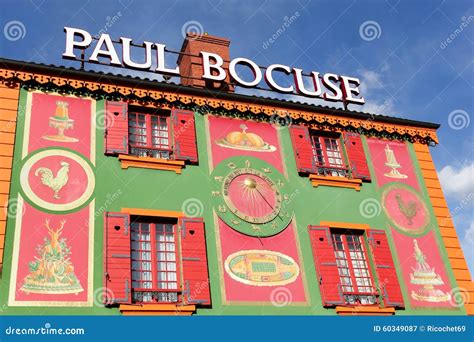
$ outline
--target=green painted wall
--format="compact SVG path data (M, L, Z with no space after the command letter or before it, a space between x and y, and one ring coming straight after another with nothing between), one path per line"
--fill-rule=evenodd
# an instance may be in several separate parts
M387 220L382 209L379 215L371 219L364 218L359 211L359 204L366 198L380 199L380 193L375 183L364 183L360 192L354 190L321 186L317 188L313 188L308 178L298 176L288 129L283 127L280 132L285 162L292 191L298 191L294 199L295 214L301 249L302 258L300 266L306 277L310 306L285 307L263 306L226 306L222 305L215 234L210 191L209 168L204 116L196 113L196 125L199 153L199 166L187 165L181 175L168 171L131 168L123 171L117 158L103 156L103 132L97 130L96 157L96 187L95 191L96 205L94 257L94 289L102 288L103 260L103 211L119 211L124 207L144 208L181 211L183 202L190 198L197 198L202 202L204 210L203 217L206 223L206 233L212 301L212 309L199 309L197 314L208 315L264 314L269 315L334 315L335 310L322 308L319 290L307 228L311 224L317 224L321 221L333 221L369 224L373 228L388 230ZM7 223L7 231L3 273L0 282L0 314L9 315L49 314L54 315L120 315L118 309L104 308L96 298L93 307L84 308L52 307L8 307L7 303L11 266L11 259L15 221L11 217ZM16 198L19 190L18 174L21 167L19 160L24 128L24 116L19 116L18 121L11 192L11 198ZM397 270L407 306L406 310L397 310L399 315L465 314L464 308L454 310L410 309L409 298L401 276L401 269L397 266ZM438 229L434 229L438 239L442 257L447 267L448 276L453 288L457 286ZM410 152L416 166L418 179L423 186L422 195L428 204L429 200L412 146ZM20 110L24 109L26 101L26 90L21 90ZM104 101L97 101L97 111L104 110ZM393 241L389 238L393 257L397 264ZM436 222L431 205L432 222ZM364 140L366 151L368 147Z

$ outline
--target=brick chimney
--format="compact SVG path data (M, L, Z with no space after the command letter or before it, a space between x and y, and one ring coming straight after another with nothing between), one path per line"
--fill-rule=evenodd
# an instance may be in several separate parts
M228 71L228 67L230 58L229 50L230 40L205 34L201 35L191 33L187 33L186 37L181 48L181 53L185 53L179 56L177 63L179 65L182 85L204 88L215 89L220 89L229 92L234 92L234 86L230 84L230 79ZM204 51L220 55L224 61L223 67L226 71L227 75L225 80L221 82L210 81L200 78L203 74L202 59L200 55L200 51Z

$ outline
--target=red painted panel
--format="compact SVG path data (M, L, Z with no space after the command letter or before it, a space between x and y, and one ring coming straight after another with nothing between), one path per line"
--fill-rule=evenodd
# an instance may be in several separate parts
M216 165L225 159L237 156L252 156L263 160L277 168L280 172L284 173L283 164L281 158L281 148L278 136L277 129L269 123L257 122L250 120L233 119L213 116L209 116L209 123L210 139L213 165ZM253 149L246 146L239 146L231 145L226 143L228 136L234 134L242 136L244 128L248 137L250 135L254 138L263 142L263 148L259 149Z
M379 186L392 182L401 182L411 186L418 190L420 189L416 178L415 167L409 153L406 145L404 142L387 140L374 138L368 138L367 141L369 148L377 182Z
M244 251L258 251L262 250L278 252L293 259L299 268L299 273L297 278L292 282L284 285L264 286L257 286L243 283L233 279L225 269L225 265L221 265L224 276L225 294L227 302L238 302L271 303L279 306L280 300L285 302L289 305L306 302L306 297L302 275L304 271L301 266L295 239L295 227L293 223L280 233L271 237L261 238L250 237L240 233L230 227L219 219L219 229L221 241L222 258L223 264L231 254Z
M128 105L124 102L107 101L105 106L106 106L105 120L106 124L105 133L105 154L128 154Z
M197 144L195 128L194 112L186 110L176 109L172 109L171 113L173 122L174 140L174 149L175 159L180 160L187 160L191 162L198 163L198 157Z
M28 154L40 148L53 147L63 147L75 150L80 153L89 158L91 154L91 145L90 147L91 136L92 100L72 97L67 97L54 94L33 93L31 105L31 118L30 127L26 127L25 134L29 134L29 139Z
M209 278L208 271L206 248L205 231L204 223L202 218L180 218L181 235L182 270L184 283L183 286L183 293L184 301L189 304L211 305Z
M41 212L25 201L22 210L23 214L20 234L18 259L14 261L18 264L15 288L14 300L19 303L24 302L34 302L38 305L52 303L87 303L89 294L89 284L94 280L89 278L89 244L90 234L88 222L91 208L89 206L73 213L65 214L54 214Z
M119 303L131 303L131 259L130 236L130 217L128 214L120 213L107 212L105 216L105 226L104 253L105 257L104 264L104 272L105 276L104 281L104 300L106 304Z
M290 133L294 151L294 155L296 159L297 168L299 172L304 172L313 173L317 172L313 154L312 145L310 137L308 128L304 126L290 126Z
M323 306L330 306L339 305L345 303L342 292L338 270L330 231L329 227L315 226L308 226L312 250L322 298Z
M448 277L444 261L440 254L439 245L432 231L423 236L414 238L400 233L392 228L392 235L393 235L399 259L401 261L400 265L410 301L412 307L459 307L452 295L453 294L452 285Z
M344 132L343 136L344 138L345 146L348 157L348 161L354 178L359 178L365 180L370 181L371 177L366 158L363 145L359 134L350 132Z
M368 230L369 242L375 265L382 297L386 307L404 307L404 301L393 260L391 252L385 232L382 230Z

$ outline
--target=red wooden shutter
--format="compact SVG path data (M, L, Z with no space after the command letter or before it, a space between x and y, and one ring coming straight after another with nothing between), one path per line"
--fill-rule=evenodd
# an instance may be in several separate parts
M104 298L105 304L124 303L131 303L131 260L130 237L130 218L128 214L120 213L106 212L105 217L104 262L104 269L105 273L104 284Z
M297 167L299 172L310 173L314 173L317 171L314 159L313 150L310 136L308 128L304 126L291 126L290 131Z
M404 307L404 301L390 249L386 235L383 230L369 230L368 233L370 246L377 272L381 295L383 296L385 306L396 307Z
M361 138L358 133L348 132L344 132L343 134L345 145L346 150L349 161L349 165L351 169L354 178L358 178L369 181L371 180L370 173Z
M198 162L198 157L196 137L195 127L194 112L186 110L176 109L172 109L171 113L172 117L174 136L174 151L175 159L180 160L187 160L194 163Z
M333 306L343 304L345 304L345 302L342 291L335 254L329 227L313 226L308 226L312 250L319 283L322 300L324 306Z
M106 106L105 119L105 154L128 154L128 107L127 103L123 102L106 101L105 108Z
M183 288L183 297L185 303L190 304L210 305L211 303L206 248L204 223L202 218L180 218L181 236L182 266L183 279L184 281Z

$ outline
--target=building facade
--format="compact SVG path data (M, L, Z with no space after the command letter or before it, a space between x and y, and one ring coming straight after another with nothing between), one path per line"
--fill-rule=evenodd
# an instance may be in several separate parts
M229 41L220 38L205 36L185 40L179 60L183 79L181 84L6 60L0 60L0 201L4 208L0 213L2 267L0 285L1 314L168 315L218 315L253 314L326 315L345 314L398 315L464 315L473 313L474 288L428 148L437 143L436 124L279 100L236 94L229 78L220 83L203 82L195 76L203 70L195 51L205 50L229 56Z

